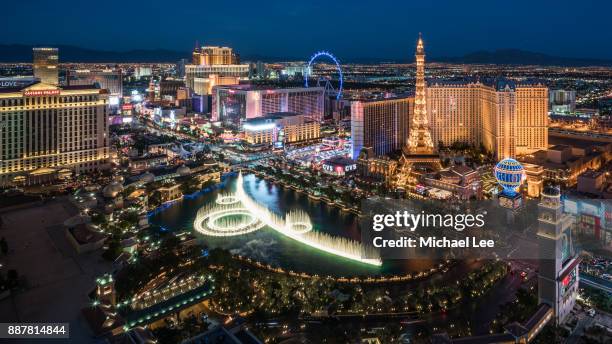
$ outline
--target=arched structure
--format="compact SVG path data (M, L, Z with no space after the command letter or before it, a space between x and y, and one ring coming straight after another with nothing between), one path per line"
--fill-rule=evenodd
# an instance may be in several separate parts
M337 99L341 99L342 95L343 85L343 75L341 67L339 62L337 58L329 52L325 51L319 51L312 56L309 61L307 68L307 73L305 76L305 87L309 87L308 80L309 75L310 77L310 72L314 61L320 57L326 57L332 60L336 65L339 76L339 85L337 93Z

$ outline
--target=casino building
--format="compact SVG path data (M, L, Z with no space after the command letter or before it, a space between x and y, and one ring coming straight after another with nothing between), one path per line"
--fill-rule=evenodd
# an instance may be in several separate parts
M246 120L261 117L271 113L284 112L292 112L304 115L310 119L319 122L323 119L324 111L324 87L314 87L278 88L270 86L244 85L227 85L213 87L212 110L212 120L235 125L239 125Z
M35 47L33 50L33 71L34 77L38 78L42 82L50 84L57 85L59 80L58 75L59 70L58 66L59 60L58 49L50 47Z
M122 80L123 74L121 69L112 69L96 70L82 69L80 70L71 70L67 71L67 85L71 86L82 85L92 85L97 83L100 88L108 90L111 97L121 98L123 95L123 85Z
M427 110L433 143L437 146L441 144L448 146L458 142L485 146L487 150L494 153L496 159L500 159L530 154L548 147L548 87L537 80L518 81L505 78L468 78L459 80L427 80Z
M51 84L35 81L31 84L0 88L0 185L25 184L34 184L51 181L64 174L75 173L106 167L109 155L108 148L108 124L107 120L108 92L90 85L61 87Z
M185 81L186 85L197 94L201 96L208 96L212 94L212 88L217 85L229 85L238 84L241 79L246 79L249 74L249 64L240 64L239 57L230 47L206 46L199 46L197 43L192 55L192 63L185 66Z
M277 113L272 113L262 117L250 119L244 122L243 128L245 135L245 140L250 144L271 145L275 148L281 148L287 145L307 144L320 140L320 122L312 120L302 114L287 112L279 112Z
M377 156L382 156L396 150L400 150L406 143L408 139L409 129L409 119L414 109L415 98L406 96L392 98L369 100L356 100L351 102L351 126L352 148L352 158L357 160L363 148L367 149L371 148L373 153Z

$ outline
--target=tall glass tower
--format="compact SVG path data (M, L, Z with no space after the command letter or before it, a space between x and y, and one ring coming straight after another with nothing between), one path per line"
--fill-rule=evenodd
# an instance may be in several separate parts
M54 85L58 85L59 82L58 77L58 48L40 47L35 47L33 50L33 72L35 77L40 79L42 83L45 83Z

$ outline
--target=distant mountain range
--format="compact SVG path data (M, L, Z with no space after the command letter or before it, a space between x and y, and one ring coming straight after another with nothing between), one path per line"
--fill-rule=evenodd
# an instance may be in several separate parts
M523 65L542 65L565 66L612 66L612 60L585 58L572 58L553 56L541 53L527 51L516 49L502 49L494 51L479 51L468 54L461 57L445 57L437 59L434 58L435 61L455 63L476 64L500 64Z
M60 62L115 62L119 63L126 62L141 62L145 63L152 62L175 62L183 58L190 58L190 52L180 52L163 49L155 49L147 50L143 49L126 51L121 52L117 51L107 51L90 49L67 45L44 45L56 47L59 49ZM0 62L31 62L32 58L32 46L28 45L12 44L13 45L0 44Z
M612 66L612 60L584 58L572 58L553 56L545 54L515 49L503 49L494 51L478 51L459 57L430 57L428 61L439 62L474 64L539 65L576 66ZM50 45L60 49L60 62L115 62L119 63L130 62L141 62L145 63L160 62L175 62L183 58L190 59L190 52L182 52L163 49L153 49L149 50L143 49L124 51L110 51L90 49L67 45ZM32 58L32 45L0 44L0 62L30 62ZM307 57L298 58L262 56L258 55L244 56L240 57L244 61L262 61L266 62L306 60ZM387 62L396 62L411 63L411 59L342 58L342 62L368 63Z

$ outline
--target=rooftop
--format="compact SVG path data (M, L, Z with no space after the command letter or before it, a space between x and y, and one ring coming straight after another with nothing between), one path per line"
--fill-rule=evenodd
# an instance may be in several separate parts
M8 87L0 87L0 93L13 93L22 92L27 90L31 87L35 88L35 90L42 90L46 84L43 84L36 79L29 83L18 83L17 85ZM57 87L52 85L46 85L50 87L44 90L45 92L49 89L54 90L58 89L67 91L90 90L96 90L104 91L97 87L93 85L83 85L61 86Z
M267 91L271 92L278 91L290 91L307 90L315 92L316 91L324 91L324 87L279 87L271 85L266 85L244 84L238 84L236 85L220 85L215 87L219 89L224 89L238 91Z
M566 149L571 148L571 146L562 144L557 144L549 148L548 149L548 150L555 151L562 151Z
M341 156L336 156L325 160L324 163L329 164L347 165L354 164L354 162L352 159Z
M251 124L259 124L268 123L272 121L284 118L297 116L301 115L299 113L291 112L277 112L275 113L270 113L260 117L252 118L246 120L246 123Z
M356 101L366 103L382 102L383 101L398 100L405 99L414 98L414 94L412 93L403 93L401 94L395 94L391 96L387 97L376 97L372 98L360 97L352 98L349 100L353 101Z
M571 147L584 149L595 146L596 147L603 147L611 144L608 142L603 142L591 140L584 140L576 138L566 138L549 135L549 144L558 145L566 145Z
M588 170L579 175L579 178L591 178L593 179L598 178L604 174L604 172L602 171L589 170L591 169Z
M509 88L513 90L519 87L536 86L545 87L546 85L544 81L537 79L532 79L516 80L503 77L492 78L470 77L465 77L461 78L446 79L442 78L432 78L427 81L429 86L439 85L440 86L462 86L472 84L480 84L491 87L499 91Z

